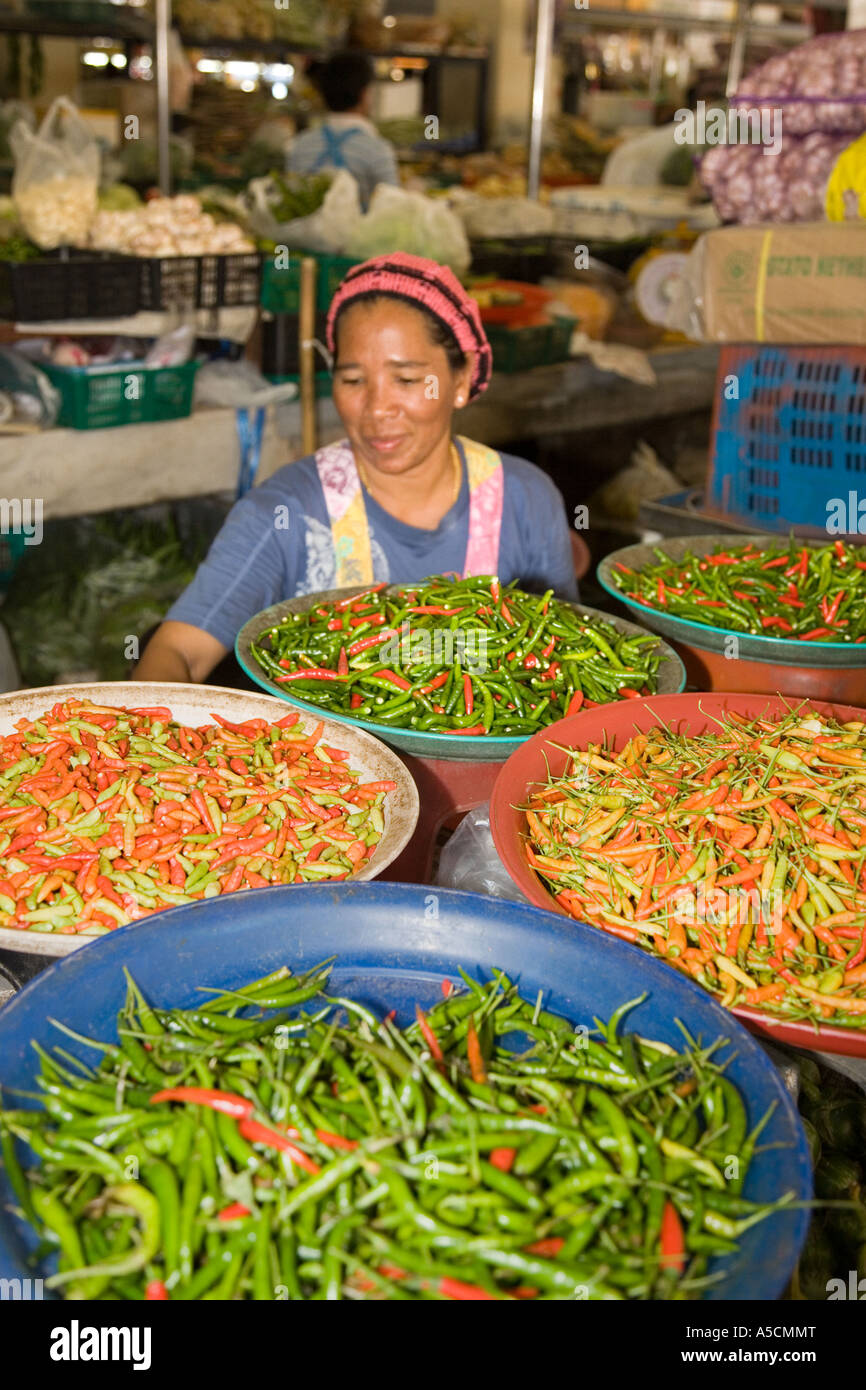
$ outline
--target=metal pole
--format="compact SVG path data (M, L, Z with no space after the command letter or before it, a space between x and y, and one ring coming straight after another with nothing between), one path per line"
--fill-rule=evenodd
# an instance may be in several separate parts
M528 197L538 199L541 177L542 146L544 130L545 92L553 43L555 0L537 0L537 15L533 69L531 115L528 172Z
M171 118L169 80L169 41L171 26L171 0L156 0L156 63L158 178L160 190L166 197L171 195L170 138Z
M726 82L726 96L731 97L735 92L740 82L743 72L750 16L750 0L739 0Z

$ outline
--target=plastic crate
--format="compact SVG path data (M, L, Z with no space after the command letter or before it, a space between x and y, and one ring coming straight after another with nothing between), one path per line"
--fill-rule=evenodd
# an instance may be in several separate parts
M301 261L303 254L292 252L289 267L277 268L272 257L265 257L262 276L261 297L261 307L274 314L298 314L300 307ZM336 291L349 269L360 262L350 257L320 255L315 257L318 264L316 287L316 308L321 313L326 313Z
M493 352L493 370L505 373L514 373L567 360L571 339L578 320L571 317L558 316L549 324L511 329L495 325L486 326L485 330Z
M261 340L261 368L264 376L288 379L300 371L299 319L297 314L276 314L262 323ZM326 333L326 317L320 312L316 315L314 337L324 344Z
M187 417L191 413L194 382L199 363L194 361L179 366L165 367L148 367L141 363L127 363L102 367L62 367L40 362L40 366L62 396L58 425L84 430L172 420Z
M140 308L141 278L137 257L73 251L49 253L37 260L22 262L0 261L0 317L14 323L31 323L48 321L126 317L136 314Z
M850 492L866 491L866 348L814 346L728 346L721 350L714 414L710 465L705 502L708 511L758 529L785 533L792 527L826 534L832 501L839 498L847 505ZM857 516L849 529L857 533Z
M168 311L177 309L236 307L253 307L259 304L261 290L262 258L256 251L225 255L183 256L145 258L140 261L140 292L141 308L150 311Z

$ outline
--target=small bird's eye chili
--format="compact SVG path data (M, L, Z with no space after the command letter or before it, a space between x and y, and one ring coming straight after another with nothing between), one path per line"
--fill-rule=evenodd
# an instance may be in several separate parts
M797 546L792 538L784 550L773 544L760 551L752 545L723 549L702 557L688 552L676 561L659 548L653 548L657 562L635 571L615 561L611 575L618 589L632 601L679 618L732 631L792 640L849 643L866 643L866 549L837 540L833 544Z
M661 658L660 640L650 634L626 635L612 623L554 599L551 591L539 598L485 576L462 581L435 576L416 584L378 590L365 606L365 631L347 646L341 624L349 599L323 604L262 631L251 645L252 654L267 676L287 692L328 711L400 728L443 734L504 736L531 733L580 708L656 692Z
M0 738L0 926L31 932L100 935L157 910L248 887L349 878L369 861L383 832L385 798L397 787L394 782L361 783L345 751L319 744L322 726L306 735L295 712L270 725L258 718L235 725L213 713L214 723L194 730L174 721L168 708L124 709L69 699Z
M663 726L635 736L617 753L594 745L571 754L573 769L532 797L526 808L528 861L568 914L649 949L717 995L726 1006L757 1008L778 1018L864 1029L866 1020L866 725L855 721L844 725L802 707L779 718L747 719L734 713L704 735L684 737Z

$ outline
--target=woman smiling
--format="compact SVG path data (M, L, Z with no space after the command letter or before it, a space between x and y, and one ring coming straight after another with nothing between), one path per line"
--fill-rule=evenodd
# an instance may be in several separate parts
M554 589L562 598L576 598L570 536L561 494L543 472L530 464L453 434L453 414L487 389L493 360L476 304L448 269L413 255L395 254L366 262L350 271L335 295L328 316L328 345L333 357L333 398L348 437L280 470L236 504L193 581L149 643L135 672L138 679L203 681L232 646L237 632L252 615L281 600L344 585L418 580L435 573L498 574L504 584L516 579L529 589Z

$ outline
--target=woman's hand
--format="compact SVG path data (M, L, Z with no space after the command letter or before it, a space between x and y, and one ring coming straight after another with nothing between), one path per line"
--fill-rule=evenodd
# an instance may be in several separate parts
M161 624L147 645L132 674L134 680L187 683L202 683L216 666L227 654L229 649L204 630L184 622L168 621Z

